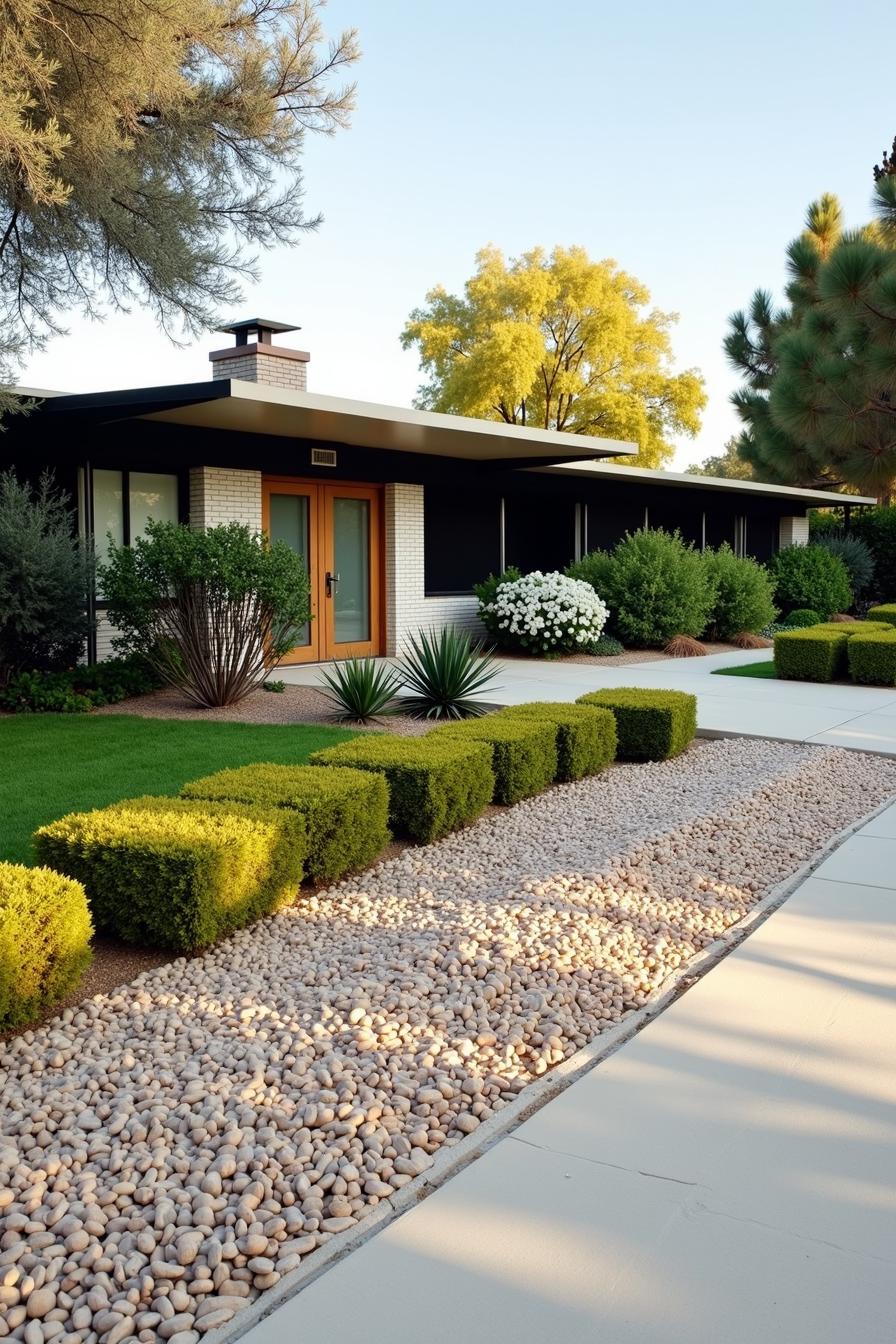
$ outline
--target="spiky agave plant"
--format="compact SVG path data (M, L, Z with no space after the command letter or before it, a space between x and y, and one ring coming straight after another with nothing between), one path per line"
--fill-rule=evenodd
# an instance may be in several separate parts
M401 677L410 694L402 698L402 707L415 717L454 720L481 716L486 708L476 696L488 687L492 687L497 673L494 657L486 651L483 641L474 642L470 635L449 626L438 631L421 631L418 636L409 637L409 649L400 663Z
M391 666L371 658L353 658L334 664L332 670L321 669L322 684L327 688L324 692L334 705L333 718L339 721L365 723L382 716L396 713L395 700L402 682Z

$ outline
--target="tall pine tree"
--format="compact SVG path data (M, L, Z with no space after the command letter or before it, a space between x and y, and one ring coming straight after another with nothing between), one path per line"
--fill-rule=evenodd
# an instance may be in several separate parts
M872 493L889 504L896 484L896 141L893 150L875 170L874 219L860 230L844 232L838 202L828 195L810 208L805 232L788 247L787 307L775 312L767 295L756 295L749 315L733 314L725 347L731 361L744 375L744 385L733 398L746 425L737 450L770 480Z

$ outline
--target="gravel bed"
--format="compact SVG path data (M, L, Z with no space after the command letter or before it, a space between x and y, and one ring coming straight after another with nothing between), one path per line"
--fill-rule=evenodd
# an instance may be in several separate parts
M497 813L433 846L408 849L361 875L315 895L196 959L171 962L10 1042L0 1052L0 1287L0 1334L32 1344L171 1340L172 1344L196 1344L333 1236L348 1232L377 1204L429 1166L440 1147L460 1142L538 1076L619 1021L841 829L893 796L896 761L812 746L733 739L696 744L675 762L620 767Z
M278 724L321 723L334 724L332 703L324 693L314 687L287 685L282 692L255 691L236 705L203 710L193 705L178 691L166 688L94 710L94 714L133 714L141 717L230 722ZM365 725L366 731L381 731L410 736L421 735L430 730L432 723L400 715L386 716L378 722Z

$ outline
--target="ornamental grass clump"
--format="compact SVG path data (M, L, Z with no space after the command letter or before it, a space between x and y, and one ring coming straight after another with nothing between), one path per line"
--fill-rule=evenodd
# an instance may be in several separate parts
M320 676L324 693L333 705L332 718L336 721L364 724L383 716L393 714L398 710L395 701L401 686L401 680L391 666L373 657L336 662L331 669L321 669Z
M848 573L854 595L858 598L869 592L873 584L875 573L875 559L870 547L865 541L851 533L840 531L836 532L830 531L818 537L817 544L826 549L842 561Z
M437 632L422 631L416 636L409 636L407 650L399 665L398 679L410 693L401 697L401 708L415 718L456 720L479 717L487 708L480 698L483 691L494 687L498 669L493 656L486 652L482 641L474 642L470 635L451 627L446 627Z
M589 583L555 572L534 571L518 579L498 584L492 601L480 602L479 615L485 627L499 645L524 650L540 656L561 654L579 651L598 640L602 634L609 614L608 606Z

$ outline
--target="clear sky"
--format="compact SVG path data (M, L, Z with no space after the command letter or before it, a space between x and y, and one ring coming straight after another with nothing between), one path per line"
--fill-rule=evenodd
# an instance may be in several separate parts
M680 315L673 342L679 367L697 366L706 378L710 401L698 441L683 440L675 458L679 468L718 450L737 424L727 399L735 382L720 351L727 316L759 286L781 289L784 245L799 231L807 203L826 189L839 194L851 224L867 219L873 164L896 134L891 5L875 0L753 0L746 4L705 0L552 0L331 0L324 15L329 28L358 27L364 55L357 68L358 108L351 131L308 142L305 164L307 209L326 216L319 232L262 258L262 277L235 316L260 315L302 325L293 342L311 351L308 386L319 392L407 405L420 382L415 355L401 350L397 338L407 315L435 282L460 290L480 247L491 241L511 256L536 245L581 244L596 258L612 257L650 288L655 305ZM203 379L209 375L207 351L231 340L210 335L187 349L175 349L140 311L93 324L72 316L69 333L31 360L23 380L34 386L76 391Z

